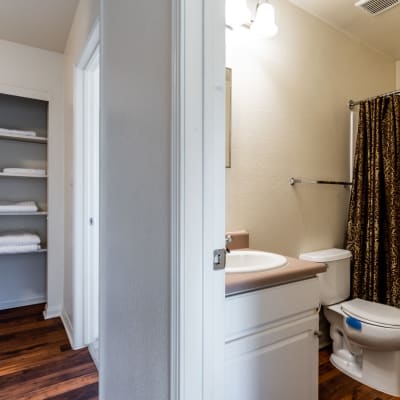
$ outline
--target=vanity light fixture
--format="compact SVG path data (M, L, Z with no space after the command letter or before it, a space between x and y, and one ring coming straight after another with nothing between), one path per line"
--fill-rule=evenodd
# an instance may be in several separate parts
M226 12L225 16L226 20L226 26L231 30L235 28L240 26L249 24L249 21L251 21L251 13L246 4L246 0L226 0Z
M274 36L278 33L278 28L275 21L275 10L268 0L259 0L256 7L255 17L252 21L250 11L247 6L246 0L226 0L226 27L231 30L241 26L247 27L253 32L262 37L270 38Z
M275 20L275 12L274 7L270 4L268 0L259 0L257 5L255 18L252 22L250 26L251 31L252 31L263 37L270 38L274 37L278 32L278 27Z

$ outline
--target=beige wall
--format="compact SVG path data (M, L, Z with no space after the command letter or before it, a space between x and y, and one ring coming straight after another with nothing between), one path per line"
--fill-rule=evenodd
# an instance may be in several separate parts
M349 112L347 105L349 99L357 99L392 90L395 85L395 64L393 60L364 47L312 16L283 0L274 0L280 33L273 40L258 40L245 32L230 39L227 49L227 65L233 69L232 169L227 169L227 230L247 229L250 233L250 247L278 252L297 257L301 252L335 246L343 246L346 215L349 192L341 186L299 185L292 187L288 184L289 176L299 177L348 180L349 174L348 146L349 128Z
M400 61L397 61L396 64L396 89L400 89Z
M65 50L64 67L65 97L65 115L64 119L65 129L65 144L64 148L65 158L65 180L66 184L65 193L65 224L64 228L65 236L65 264L64 297L64 309L63 314L70 337L74 337L73 326L74 328L74 310L73 295L74 285L73 262L73 226L72 222L73 214L73 189L74 185L73 178L73 156L74 102L74 69L80 58L95 20L99 15L99 0L80 0L78 5Z

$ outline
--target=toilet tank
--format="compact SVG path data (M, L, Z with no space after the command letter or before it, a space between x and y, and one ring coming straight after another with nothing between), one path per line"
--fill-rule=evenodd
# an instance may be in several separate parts
M320 286L320 301L322 305L330 305L338 303L347 299L350 295L350 266L351 252L347 250L333 248L329 249L311 252L301 254L299 258L302 260L325 263L327 266L327 271L318 275Z

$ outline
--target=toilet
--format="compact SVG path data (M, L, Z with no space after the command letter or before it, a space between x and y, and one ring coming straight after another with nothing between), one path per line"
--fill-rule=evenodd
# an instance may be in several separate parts
M347 300L350 294L350 267L351 251L338 249L329 249L301 254L299 258L303 260L326 263L328 267L325 273L318 274L320 285L320 301L323 307L323 311L330 325L330 336L333 343L333 352L330 357L331 363L344 373L356 380L371 387L394 396L400 396L400 309L385 305L359 299Z

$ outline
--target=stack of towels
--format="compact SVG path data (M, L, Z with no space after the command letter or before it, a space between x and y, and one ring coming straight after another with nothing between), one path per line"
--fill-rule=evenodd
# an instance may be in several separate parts
M27 130L18 130L10 129L0 128L0 134L11 136L22 137L35 137L37 136L36 132Z
M15 202L5 201L0 201L0 213L25 213L23 212L30 213L39 211L38 207L34 201Z
M25 253L37 251L41 248L40 243L40 238L37 234L22 232L20 233L10 233L0 234L0 254L4 254Z
M28 176L26 175L35 176L41 176L45 177L46 175L46 170L44 169L39 169L19 168L3 168L2 171L5 174L17 175Z

